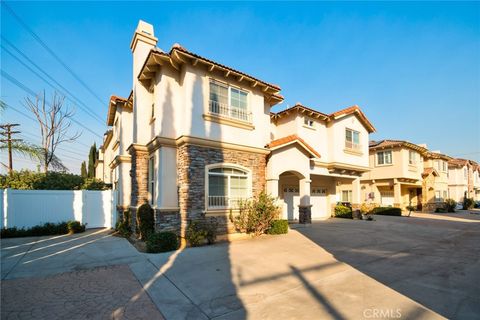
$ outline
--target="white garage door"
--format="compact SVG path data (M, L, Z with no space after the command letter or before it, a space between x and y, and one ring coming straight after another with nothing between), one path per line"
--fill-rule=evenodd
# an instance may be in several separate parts
M284 198L283 211L283 219L294 220L298 220L298 205L300 204L299 187L293 186L284 186L283 191Z
M330 215L328 210L327 195L327 188L323 187L311 187L311 201L312 207L311 211L312 215L312 219L327 219Z
M381 198L381 202L382 206L392 206L393 208L394 202L394 195L393 191L382 191L380 192Z

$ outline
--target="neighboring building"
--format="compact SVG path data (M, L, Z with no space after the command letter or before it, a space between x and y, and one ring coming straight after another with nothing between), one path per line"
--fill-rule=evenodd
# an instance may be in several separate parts
M449 193L451 198L458 202L462 202L466 195L469 198L474 198L480 194L480 186L478 180L478 164L471 160L457 158L455 159L451 159L448 164L449 168ZM477 177L477 183L475 183L475 177Z
M475 201L480 201L480 165L477 163L475 163L475 167L473 169L473 197Z
M370 165L371 171L365 173L362 177L363 200L385 206L392 206L404 209L408 206L415 206L417 210L432 211L443 204L448 195L448 161L450 157L437 152L429 152L425 145L419 145L401 140L384 140L370 143Z
M132 139L132 126L133 120L132 116L133 96L131 92L127 99L114 96L110 97L107 119L107 125L111 128L104 134L104 138L102 146L100 146L96 163L96 177L101 179L106 183L111 184L113 189L117 192L117 207L120 211L128 209L130 205L130 194L131 190L130 181L131 157L126 150L131 145Z
M298 105L278 113L270 113L271 107L282 101L279 87L191 52L176 44L167 53L156 47L157 40L151 25L140 21L131 43L133 58L133 91L128 99L111 97L107 123L114 128L106 135L97 167L99 171L102 158L104 172L110 170L110 180L118 191L122 206L128 204L133 214L142 203L149 202L155 210L156 230L174 230L183 233L189 220L216 220L221 233L230 232L229 213L237 208L239 200L258 195L265 190L284 201L284 218L299 219L299 213L312 212L313 218L323 219L329 217L337 200L360 206L360 175L368 170L368 135L375 129L359 108L354 106L329 115Z
M311 207L311 213L312 219L325 219L330 217L337 202L349 202L355 207L359 207L361 203L360 190L360 175L369 170L368 161L368 148L369 134L375 130L358 106L354 106L329 115L314 110L298 104L293 107L275 114L271 114L272 130L271 136L272 140L268 145L270 153L267 165L267 191L283 200L283 218L291 220L300 218L297 208L303 209Z

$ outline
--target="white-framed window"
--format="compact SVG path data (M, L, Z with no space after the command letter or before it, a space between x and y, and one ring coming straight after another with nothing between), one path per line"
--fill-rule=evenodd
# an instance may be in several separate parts
M119 140L118 134L119 132L119 120L117 117L114 123L113 132L113 134L116 140Z
M251 114L248 108L248 92L212 79L210 82L209 107L209 112L221 116L249 122L251 122Z
M155 169L155 156L153 155L149 158L148 167L148 188L150 204L153 206L155 203L155 196L156 198L155 189L155 176L156 178Z
M314 120L308 117L304 117L304 125L310 127L310 128L314 128L315 124Z
M352 200L352 190L342 190L341 195L341 201L344 202L351 202Z
M361 149L360 140L360 132L350 129L346 128L345 135L345 147L348 149L353 149L357 150Z
M435 200L436 202L440 202L442 200L441 195L441 191L435 191Z
M209 209L222 208L234 208L238 206L239 201L250 198L251 194L251 186L250 171L247 169L236 165L224 164L207 166L206 171L207 178L206 191L207 205Z
M409 150L409 164L412 165L416 165L418 161L418 153L412 150Z
M377 152L377 165L381 165L392 164L392 151L390 150L386 151L381 151Z
M443 193L443 198L444 200L448 198L448 191L444 190Z
M444 172L448 172L448 163L446 161L442 161L442 171Z

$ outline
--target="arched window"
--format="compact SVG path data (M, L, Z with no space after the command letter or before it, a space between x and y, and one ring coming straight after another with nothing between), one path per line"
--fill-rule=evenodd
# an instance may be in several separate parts
M207 205L209 209L234 208L238 206L239 201L250 197L251 191L250 173L247 169L237 166L224 164L207 167L207 180L206 193Z

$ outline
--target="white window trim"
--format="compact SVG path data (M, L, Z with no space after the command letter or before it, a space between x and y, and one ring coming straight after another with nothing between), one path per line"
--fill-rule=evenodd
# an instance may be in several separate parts
M350 150L354 150L359 151L362 149L361 138L361 132L357 130L352 129L347 127L345 127L344 134L344 141L345 149ZM352 141L347 141L347 131L351 131L352 133ZM358 133L358 144L355 144L353 140L354 133ZM348 142L351 143L351 146L348 146L347 144Z
M390 166L394 164L393 159L393 150L383 150L381 151L377 151L375 154L375 160L376 166L380 167L383 166ZM391 163L387 163L379 164L378 158L378 154L380 153L384 153L386 152L390 152L391 154Z
M252 181L252 175L250 169L243 166L237 164L227 163L217 163L215 164L205 165L205 181L204 198L205 210L206 212L217 211L222 211L232 209L231 207L220 207L210 208L208 199L209 195L209 172L211 169L222 168L229 168L241 170L247 173L246 178L247 176L247 184L248 188L247 193L247 198L252 198L252 188L253 190ZM230 185L227 190L230 192Z
M212 115L223 119L235 121L244 123L249 124L253 124L253 115L252 111L251 102L252 91L249 90L212 77L208 77L206 81L206 93L204 99L205 99L204 108L204 115ZM247 95L246 101L247 103L246 113L249 114L250 120L246 121L242 119L236 119L238 118L224 116L216 113L210 112L210 85L212 82L227 87L228 99L227 104L228 102L228 108L233 108L231 104L231 88L233 88L245 92Z

